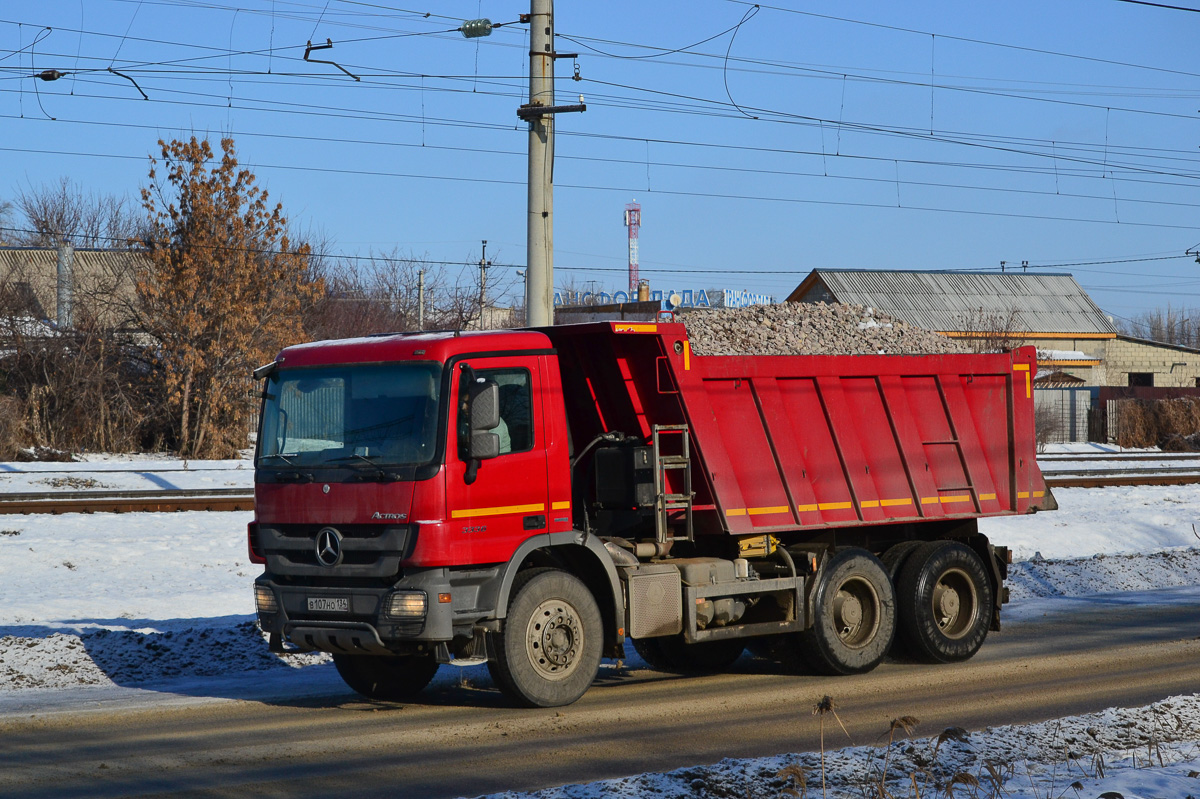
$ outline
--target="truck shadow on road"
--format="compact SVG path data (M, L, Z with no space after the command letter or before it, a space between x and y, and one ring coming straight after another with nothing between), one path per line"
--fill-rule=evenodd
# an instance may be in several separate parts
M514 705L496 689L485 665L442 667L432 683L422 693L399 704L371 701L352 692L340 679L329 655L321 653L272 654L252 615L183 619L78 618L54 624L0 625L0 662L6 667L9 690L94 688L115 687L173 696L254 701L279 706L341 708L364 712L383 712L407 706L457 706L490 709L510 708ZM746 653L722 673L708 676L667 673L653 670L630 650L630 656L623 661L605 660L591 691L603 693L607 689L635 690L653 684L737 680L786 676L793 673L778 663Z

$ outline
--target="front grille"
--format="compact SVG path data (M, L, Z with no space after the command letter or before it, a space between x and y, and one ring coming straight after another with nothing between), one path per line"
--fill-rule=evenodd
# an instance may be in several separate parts
M318 533L328 525L278 525L260 524L258 531L259 544L268 562L268 571L276 575L291 576L354 577L389 577L398 574L400 561L409 555L413 543L412 528L406 525L332 525L341 536L342 560L335 567L327 567L318 561L316 548Z

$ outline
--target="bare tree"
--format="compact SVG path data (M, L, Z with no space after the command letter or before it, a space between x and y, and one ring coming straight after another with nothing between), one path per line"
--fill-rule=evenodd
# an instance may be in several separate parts
M24 220L10 238L16 243L25 246L56 246L66 239L77 247L122 248L137 235L141 222L130 210L126 199L118 196L86 193L68 178L62 177L58 184L22 189L17 195L16 206Z
M305 321L306 332L314 339L338 338L379 333L442 329L457 330L479 327L481 290L477 266L467 263L460 267L431 263L423 258L395 250L388 254L373 254L363 259L333 258L314 263L325 286L324 294L309 311ZM523 310L503 307L511 298L513 279L506 268L494 266L489 272L484 327L514 327L523 323ZM420 305L421 272L424 276L424 303L423 326Z
M972 310L961 318L959 331L973 351L979 353L1002 352L1014 349L1025 343L1025 336L1020 311L1014 307L1003 310L991 310L980 307Z
M1200 312L1194 309L1176 308L1169 305L1165 308L1158 308L1143 312L1128 320L1121 320L1119 326L1122 332L1132 336L1168 344L1196 348L1200 348Z

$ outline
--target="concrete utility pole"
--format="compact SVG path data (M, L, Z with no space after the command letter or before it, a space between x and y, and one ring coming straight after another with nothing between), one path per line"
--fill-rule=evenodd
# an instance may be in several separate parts
M528 164L528 188L526 306L526 323L532 327L553 325L553 195L554 115L550 113L529 117ZM531 0L530 25L530 53L529 106L554 106L553 0Z
M480 298L479 302L480 312L480 319L479 326L481 330L484 329L484 319L486 308L487 270L490 264L486 259L486 249L487 241L482 239L482 252L479 264L480 268Z
M59 329L70 329L73 325L73 267L74 247L64 238L57 249L56 312L56 319Z
M561 57L576 58L577 54L555 53L554 48L553 0L531 0L531 11L528 16L522 15L521 21L530 25L530 79L529 102L517 109L518 117L529 124L526 299L526 322L530 327L553 325L553 203L554 114L586 111L582 94L578 104L560 106L554 105L554 59Z
M420 269L418 273L418 329L423 331L425 324L424 318L425 314L425 269Z

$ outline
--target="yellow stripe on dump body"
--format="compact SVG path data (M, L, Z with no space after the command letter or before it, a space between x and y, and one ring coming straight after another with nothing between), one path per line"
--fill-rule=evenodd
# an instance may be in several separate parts
M726 510L726 517L737 516L742 516L746 515L747 509L742 508L740 509L730 509Z
M539 512L545 510L545 504L528 504L524 505L503 506L484 508L460 509L451 511L451 518L459 518L492 516L509 514Z
M790 511L789 506L774 506L770 507L747 508L746 510L749 515L764 515L789 513Z
M1031 377L1029 364L1013 364L1013 370L1023 372L1025 376L1025 381L1027 398L1031 397Z
M657 331L657 326L654 324L614 324L614 332L653 333Z
M552 503L551 510L564 510L569 509L571 505L570 501L558 501Z
M991 493L987 494L982 494L978 497L981 501L992 500L996 500L997 496L995 493Z

